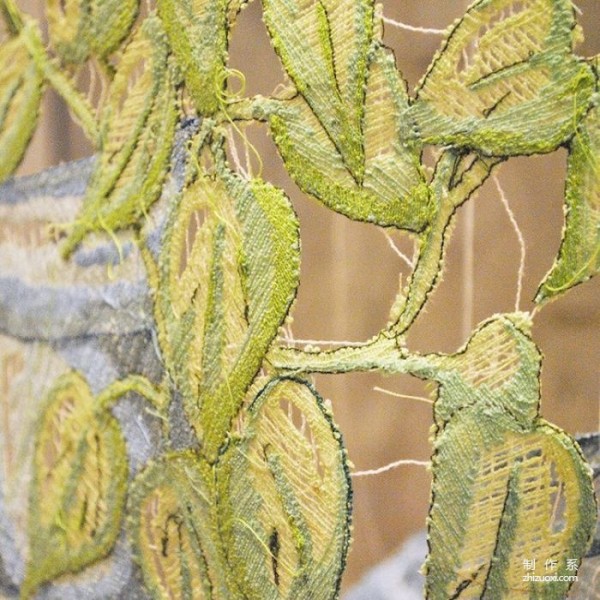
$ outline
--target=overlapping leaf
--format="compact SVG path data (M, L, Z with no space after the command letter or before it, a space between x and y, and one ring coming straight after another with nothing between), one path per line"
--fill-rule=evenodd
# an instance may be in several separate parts
M22 160L29 141L36 127L42 92L43 81L34 61L26 49L24 37L33 34L27 26L16 36L3 43L0 47L0 182L12 174Z
M54 49L65 63L79 63L85 61L92 51L103 58L114 51L129 32L138 13L139 0L48 0L46 7L50 38Z
M573 35L576 26L572 3L568 0L479 0L472 6L449 34L420 87L416 101L411 110L424 142L465 147L498 156L550 152L574 134L576 124L588 108L595 78L588 64L572 55Z
M175 73L167 66L167 47L163 29L157 17L148 17L125 50L110 90L110 100L103 115L104 141L101 154L87 190L82 211L63 247L63 254L68 255L89 232L125 228L137 222L158 198L168 169L178 111L175 86Z
M233 578L245 598L253 600L329 600L337 596L350 538L350 509L351 495L345 451L338 431L318 395L308 384L290 379L272 381L250 406L247 425L242 440L228 449L218 465L218 488L221 501L222 536Z
M141 567L145 583L153 598L157 600L228 598L226 583L227 567L218 548L213 541L216 531L215 503L210 500L213 496L210 467L203 466L191 451L165 455L161 460L150 465L136 477L131 488L128 503L129 524L128 529L136 560Z
M299 94L295 99L269 104L270 122L275 140L290 173L300 187L333 209L354 219L420 231L428 224L432 209L420 163L420 148L407 118L408 98L405 86L389 53L374 40L372 3L368 0L335 2L264 0L265 20L276 49Z
M206 453L213 455L221 443L239 406L291 304L298 281L299 253L298 223L289 202L282 192L259 180L247 181L231 173L215 178L203 175L185 191L172 213L159 262L157 285L156 312L161 344L168 368L184 394L187 413L199 435L203 434Z
M531 575L546 575L545 561L554 561L557 576L568 575L567 559L582 559L595 527L596 511L589 468L575 442L562 431L539 417L539 382L540 354L528 335L521 330L520 320L501 317L489 321L477 330L464 351L440 360L440 391L435 407L437 431L434 443L432 504L430 509L429 530L430 553L426 563L427 598L541 597L559 600L564 599L572 581L532 582L524 579L526 561L538 560Z
M49 403L43 414L35 441L32 489L29 510L29 529L30 549L26 577L21 592L23 598L29 598L40 585L68 572L76 572L107 555L115 542L119 531L125 498L128 469L124 439L117 421L109 412L96 410L93 397L85 380L78 373L68 373L59 379L49 395Z
M561 247L555 264L541 285L536 298L538 303L562 293L597 274L600 268L600 108L596 106L588 114L582 122L570 146L565 194L565 216L566 220Z
M169 42L179 66L183 73L188 91L191 95L200 114L209 115L215 112L220 106L220 98L227 80L224 73L227 50L227 22L228 0L158 0L159 13L169 38Z

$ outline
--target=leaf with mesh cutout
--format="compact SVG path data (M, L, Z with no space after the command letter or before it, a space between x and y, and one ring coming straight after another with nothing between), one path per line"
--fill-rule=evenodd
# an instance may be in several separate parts
M542 283L536 297L536 302L542 302L564 292L597 274L600 268L600 108L596 105L581 122L576 135L570 143L565 194L565 225L562 242L556 262Z
M43 80L33 60L27 50L24 38L33 34L31 27L27 25L19 35L8 40L0 46L0 182L12 174L21 162L37 123L43 85Z
M297 289L299 270L299 237L297 220L289 201L281 191L257 179L249 181L227 171L213 177L202 173L184 192L173 206L157 266L146 252L147 263L155 296L155 315L159 332L159 339L168 370L183 393L186 412L202 442L206 454L213 458L226 436L231 420L237 412L247 390L259 369L268 348L287 314Z
M166 31L176 60L184 76L187 88L199 113L208 116L218 110L221 105L226 84L225 65L227 53L228 0L158 0L158 10Z
M29 533L30 547L26 576L21 591L21 598L30 598L39 586L67 573L74 573L103 558L111 551L120 530L122 512L125 501L128 469L125 443L118 421L106 410L99 410L84 378L76 372L69 372L59 378L50 392L48 404L42 415L35 442L33 473L29 510Z
M522 315L496 317L484 324L476 331L463 351L440 359L437 377L440 387L434 409L436 429L434 444L432 502L428 519L430 552L425 564L427 598L538 597L563 600L572 581L534 581L535 577L549 574L546 561L552 561L552 575L569 576L567 559L580 561L587 549L596 524L596 508L589 469L578 446L567 434L539 417L539 395L540 353L523 329L531 326Z
M406 86L396 68L392 55L374 38L373 7L369 0L345 0L341 2L307 0L299 3L292 3L281 0L264 0L265 20L275 47L298 92L297 96L290 100L267 102L264 107L277 145L289 172L299 186L331 208L353 219L420 231L428 224L434 211L420 163L420 147L410 122L406 117L408 102Z
M255 600L329 600L337 597L350 539L351 492L347 459L341 436L317 392L306 382L284 378L271 381L249 407L241 439L232 443L220 460L217 472L222 524L220 529L233 577L244 598Z
M228 568L218 545L214 541L217 535L215 514L217 505L214 494L214 475L211 467L204 463L191 451L166 454L158 461L147 466L135 479L131 487L128 502L128 531L134 550L135 559L141 567L145 584L152 597L158 600L180 598L210 599L235 597L227 588Z
M81 213L75 222L62 248L63 255L67 257L89 232L96 231L111 231L130 226L138 222L160 195L164 179L169 168L169 161L178 114L178 104L175 86L176 74L167 64L167 48L164 32L158 18L152 16L147 18L125 50L110 88L109 101L102 117L103 139L102 151L88 186Z
M571 0L479 0L473 4L448 35L419 88L411 112L425 143L465 147L490 155L500 156L551 152L574 134L578 122L588 109L594 86L594 76L589 65L572 54L576 24Z
M117 49L119 45L129 32L137 16L139 8L139 0L47 0L46 9L50 40L53 48L64 63L81 63L88 59L91 52L104 57Z

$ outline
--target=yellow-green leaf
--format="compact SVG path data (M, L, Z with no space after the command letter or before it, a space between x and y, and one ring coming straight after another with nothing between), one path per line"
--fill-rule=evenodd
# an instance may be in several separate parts
M129 33L136 19L139 9L140 0L90 0L90 14L89 41L92 52L99 56L104 57L117 50L120 44Z
M209 115L215 112L221 105L226 79L224 72L227 53L227 18L228 4L227 0L158 0L158 10L169 38L169 42L179 66L183 73L187 88L200 114Z
M587 111L594 85L594 76L588 64L573 55L575 20L573 6L569 0L479 0L473 4L448 35L422 83L411 112L425 143L459 146L476 150L485 154L499 156L550 152L574 134L577 122Z
M361 113L358 128L347 133L361 148L360 177L347 160L339 145L307 101L300 97L272 105L269 121L272 129L275 141L290 173L298 185L306 192L314 196L330 208L353 219L420 231L431 221L433 206L420 162L420 147L414 141L414 133L406 117L408 102L406 87L397 70L392 56L385 48L375 45L368 57L368 75L365 95L360 101Z
M309 384L292 379L279 379L270 383L251 404L241 441L232 444L220 460L217 470L222 524L221 533L232 576L241 591L242 597L252 600L329 600L337 597L350 539L351 493L347 460L341 437L321 399Z
M32 34L26 26L19 35L8 40L0 46L0 182L12 174L21 161L36 126L41 98L43 82L40 74L24 43L24 37Z
M553 562L553 573L560 578L570 574L566 561L575 560L578 564L585 553L596 525L596 505L592 489L591 472L574 440L539 416L539 381L541 357L526 330L530 324L522 315L493 318L479 328L462 351L439 360L436 378L441 384L435 406L436 431L434 440L432 501L429 517L429 554L426 564L426 598L533 598L564 599L572 582L562 578L554 582L526 580L523 575L543 576L549 574L546 561Z
M29 536L30 544L26 575L21 592L23 598L29 598L40 585L66 573L74 573L103 558L109 553L118 536L125 499L128 468L124 439L117 421L107 410L99 410L84 378L75 371L60 377L49 394L48 404L42 415L36 436L29 513Z
M202 440L207 455L214 457L219 446L224 442L230 421L234 416L294 298L298 280L299 256L298 223L288 200L281 191L259 180L248 181L230 172L215 178L203 175L187 188L174 208L166 229L155 285L155 307L161 345L168 368L183 393L188 416Z
M536 302L542 302L564 292L597 274L600 268L600 108L596 105L584 119L570 145L567 172L565 195L565 225L562 242L557 260L541 285L536 298Z
M133 225L146 215L148 209L159 197L168 168L178 112L174 70L167 67L167 49L164 32L158 19L152 16L147 19L125 50L110 89L110 99L102 118L104 134L102 151L87 189L82 210L63 247L62 252L66 257L87 234L93 231L111 231Z
M226 584L228 569L218 545L214 540L216 536L216 502L214 498L211 468L201 462L192 451L167 454L160 460L151 464L135 478L130 490L128 502L128 532L133 546L135 558L141 568L145 584L152 597L157 600L205 600L234 597L228 591Z

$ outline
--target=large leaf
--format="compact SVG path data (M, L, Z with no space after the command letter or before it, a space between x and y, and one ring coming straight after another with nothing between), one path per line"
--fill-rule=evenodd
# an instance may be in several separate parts
M525 324L520 316L495 318L478 329L462 352L440 359L436 376L441 385L435 406L436 436L434 441L432 502L429 518L429 554L426 564L427 598L487 598L536 597L563 600L572 582L566 579L548 583L543 577L551 572L560 578L570 575L568 561L580 561L586 551L596 523L596 509L589 468L575 442L562 431L539 417L539 387L540 353L522 328ZM543 579L537 581L524 578L528 574Z
M125 50L110 89L110 100L103 115L104 142L102 152L88 186L82 210L63 247L63 255L69 255L81 240L91 231L109 231L127 227L139 221L159 196L168 168L178 112L175 85L175 73L167 65L167 47L160 20L152 16L147 19Z
M191 95L200 114L206 115L214 113L220 106L226 82L225 65L227 50L227 22L228 0L158 0L158 11L168 35L170 44L177 62L183 73L188 90Z
M572 55L573 33L576 25L572 3L568 0L478 0L449 33L418 91L417 99L411 111L423 139L426 143L460 146L499 156L548 152L554 150L574 133L576 125L588 108L594 84L594 77L589 65Z
M213 457L229 428L229 423L235 414L294 298L298 281L299 255L298 223L287 198L277 189L258 180L248 181L226 172L222 177L201 176L185 190L180 200L174 207L168 224L159 261L155 306L161 344L169 370L183 392L188 416L203 440L207 454Z
M26 576L21 592L23 598L29 598L39 586L63 574L77 572L108 554L116 541L120 528L122 512L125 500L128 469L125 442L118 423L106 410L97 410L94 399L84 378L75 371L60 377L49 394L49 402L42 415L35 441L33 475L29 511L29 530L30 548Z
M228 570L218 547L214 542L216 531L216 520L211 468L200 462L195 454L189 451L165 455L160 461L153 463L137 476L132 485L128 499L129 533L133 545L135 558L141 568L147 589L156 600L230 598L226 584Z
M600 267L600 108L596 106L588 114L581 124L570 146L566 184L565 201L566 220L562 242L557 260L541 285L536 298L537 303L551 298L596 275Z
M419 159L420 149L406 115L408 104L406 88L389 53L374 40L373 5L370 0L316 1L263 0L265 20L275 47L299 94L295 99L269 105L270 123L274 137L289 172L301 188L333 209L353 219L421 231L428 223L432 210Z
M30 139L36 127L42 92L42 78L26 48L24 37L32 34L30 27L25 27L17 37L13 37L0 46L0 182L12 174L22 160Z
M46 7L50 39L54 49L65 63L79 63L85 61L92 51L102 57L114 51L129 32L138 13L139 0L48 0Z
M242 440L232 444L220 460L217 471L222 524L221 532L233 578L245 598L253 600L329 600L337 597L350 539L350 520L351 496L348 465L340 434L318 395L307 383L289 379L272 381L259 395L250 407L246 427L242 432Z

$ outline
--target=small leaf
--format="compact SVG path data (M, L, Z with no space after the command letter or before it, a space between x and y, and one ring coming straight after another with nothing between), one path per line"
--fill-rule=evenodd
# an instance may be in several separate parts
M536 302L542 302L568 290L572 287L596 275L600 269L600 108L596 106L585 117L571 143L568 161L565 198L565 226L559 254L554 265L541 285L536 298Z
M129 33L138 15L140 0L91 0L89 8L90 12L89 42L92 52L101 57L105 57L117 50L119 46Z
M407 120L408 100L406 86L396 68L393 57L374 37L373 6L369 0L336 2L306 0L297 4L280 0L264 0L265 19L275 47L299 94L292 100L272 103L266 107L275 141L290 173L301 188L334 210L353 219L420 231L428 224L433 209L420 164L420 151L411 122Z
M212 538L216 532L215 502L211 501L213 495L210 482L211 469L190 451L165 455L160 461L150 465L136 477L131 487L128 503L129 526L128 530L134 550L134 556L141 568L146 586L152 597L157 600L229 598L225 581L229 570Z
M198 434L204 433L205 451L210 455L216 452L229 428L229 423L235 414L293 300L298 281L299 255L298 223L288 200L281 191L259 180L248 181L229 173L216 179L203 175L183 193L171 216L159 261L159 278L157 282L156 317L161 333L160 339L170 372L182 390L188 415Z
M595 527L596 513L590 470L575 442L562 431L539 417L539 397L540 353L522 327L530 326L519 315L491 319L475 332L465 349L448 357L441 357L436 376L441 385L434 409L437 429L434 442L432 502L429 515L429 554L426 564L426 598L484 598L541 597L556 600L564 599L572 582L568 578L567 559L582 560ZM545 561L555 561L557 582L529 581L523 575L547 576ZM526 560L536 562L529 572Z
M30 139L36 127L41 99L43 83L41 76L26 48L24 37L32 34L29 27L25 27L18 36L7 41L0 46L0 182L10 176L19 165L27 148Z
M30 550L26 576L21 593L24 598L30 597L40 585L66 573L74 573L103 558L109 553L118 536L125 499L128 470L125 443L118 421L107 411L96 411L94 399L84 378L75 371L59 378L49 394L49 402L42 415L35 443L33 476L29 512L29 528Z
M549 152L554 150L574 133L576 125L588 108L594 85L594 77L589 65L572 54L575 23L573 5L569 0L479 0L473 4L448 35L420 87L411 112L425 143L460 146L491 155L501 156Z
M223 93L226 82L225 65L227 54L227 18L228 4L227 0L158 0L158 10L169 38L169 42L179 66L184 76L187 87L200 114L210 115L220 108L220 97Z
M63 255L68 256L85 236L92 231L111 231L136 224L159 197L168 167L178 113L174 70L167 67L167 49L161 25L157 17L149 17L127 47L119 65L109 93L110 100L102 119L105 132L102 152L88 186L82 211L62 249Z
M221 529L228 561L234 578L244 597L256 600L286 599L293 600L328 600L337 596L350 540L351 492L347 459L341 436L319 396L308 383L290 379L279 379L271 382L258 396L249 409L248 422L241 441L232 444L221 459L217 469L223 523Z
M420 163L420 148L410 141L414 135L405 117L408 106L408 98L405 84L398 73L392 55L382 47L376 45L369 56L369 72L360 131L352 133L361 145L360 180L352 170L332 138L307 102L300 98L276 104L269 120L275 141L292 177L303 190L319 199L330 208L353 219L417 231L421 231L432 218L433 207Z

